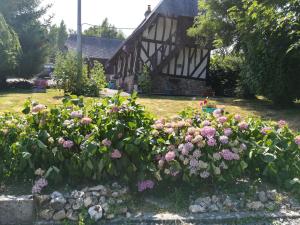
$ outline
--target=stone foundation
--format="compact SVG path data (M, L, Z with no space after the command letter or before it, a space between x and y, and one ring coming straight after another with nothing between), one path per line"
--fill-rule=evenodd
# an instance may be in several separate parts
M172 77L170 76L158 75L152 77L152 92L155 94L173 95L194 96L202 96L207 95L206 93L208 89L206 86L206 82L202 80L189 79Z

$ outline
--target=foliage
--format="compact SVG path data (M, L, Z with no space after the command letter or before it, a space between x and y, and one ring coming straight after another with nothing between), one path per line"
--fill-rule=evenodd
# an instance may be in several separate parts
M145 65L143 68L143 69L142 73L138 76L138 85L141 90L142 93L147 94L151 94L152 87L152 83L151 78L149 71L149 68Z
M58 174L48 179L58 179L62 178L99 180L111 177L117 177L126 181L144 177L151 164L149 143L149 133L152 120L145 112L143 108L135 103L136 96L131 96L127 101L118 95L112 98L106 98L99 104L94 104L91 110L83 106L82 100L72 97L65 99L63 107L48 110L43 106L27 102L23 112L28 114L22 119L7 115L1 118L0 122L1 132L0 144L1 154L1 176L32 177L35 169L40 168L46 171L50 168L57 168Z
M65 43L68 37L68 34L66 26L63 20L62 20L59 27L56 25L51 26L48 33L49 41L49 43L51 47L49 55L50 59L50 61L54 61L55 57L56 56L58 52L62 52L64 49Z
M14 32L6 22L4 18L0 12L0 86L4 85L3 84L3 80L5 83L6 79L7 74L8 75L9 71L14 69L17 65L17 60L20 53L20 45L19 40L16 33Z
M137 96L133 95L127 99L118 95L107 98L90 106L84 106L83 99L75 96L69 96L63 100L64 106L57 108L48 109L43 105L28 101L24 106L24 116L9 114L0 117L0 175L6 179L19 178L32 178L36 169L40 168L47 173L45 175L51 182L69 179L73 181L113 179L117 178L127 182L141 190L152 189L154 185L152 180L170 182L183 180L196 185L202 182L230 182L235 179L245 176L262 178L289 188L293 187L297 189L300 176L300 137L288 128L285 121L273 122L250 118L242 118L238 115L225 114L220 110L216 110L212 114L191 110L184 111L175 120L153 120L136 101ZM44 179L40 183L45 184Z
M22 53L19 59L17 67L15 70L10 70L10 75L17 77L28 78L32 76L40 71L47 57L48 53L47 28L48 24L41 22L41 18L46 12L49 6L41 7L40 0L22 0L24 1L16 0L0 0L0 13L2 13L7 22L11 27L18 35L22 51Z
M107 18L105 18L100 26L95 25L91 27L84 31L84 34L87 35L94 36L98 36L104 38L114 38L124 40L125 38L123 32L116 29L116 27L109 23Z
M238 54L224 54L218 53L213 55L211 59L210 70L209 83L215 91L217 96L234 96L235 89L237 85L237 80L244 62L243 58L244 57Z
M83 70L82 77L78 79L78 74L77 59L74 53L69 52L68 54L59 53L56 58L54 74L58 87L64 89L65 93L69 93L88 96L95 97L99 96L99 92L106 84L104 71L103 67L100 63L96 62L93 67L90 71L90 78L88 78L88 74L87 65L83 63Z
M283 1L274 0L268 1L261 1L245 0L241 1L233 0L220 1L216 0L211 0L207 1L201 0L199 2L200 13L197 19L194 27L189 30L190 35L199 37L199 41L204 43L213 45L218 48L230 46L234 52L238 52L244 54L245 62L241 72L241 85L247 84L252 92L263 95L271 99L275 104L285 105L289 104L300 96L300 93L297 85L300 81L298 76L300 55L299 50L299 36L300 16L299 1L295 0Z

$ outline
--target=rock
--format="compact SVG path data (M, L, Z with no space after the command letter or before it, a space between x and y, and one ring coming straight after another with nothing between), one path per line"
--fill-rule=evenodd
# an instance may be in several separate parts
M220 200L219 197L218 197L215 195L214 194L211 198L212 203L216 203Z
M35 198L37 202L40 206L47 204L50 202L51 198L49 195L36 195Z
M195 200L195 205L199 205L207 207L211 204L211 198L209 197L205 197L203 198L199 198Z
M113 192L111 196L115 198L117 198L119 195L119 193L117 192Z
M127 206L123 206L125 207L121 207L119 210L119 213L122 214L123 214L127 213L128 209Z
M121 186L116 182L115 181L112 185L112 188L117 189L121 189Z
M264 204L259 201L255 201L253 202L247 203L246 206L248 209L255 211L259 210L264 208Z
M56 221L62 220L66 218L66 215L65 210L61 210L57 212L53 215L53 220L57 220Z
M89 190L89 188L87 187L84 188L80 191L84 192L88 192Z
M115 202L118 204L122 204L123 202L123 200L121 199L119 199Z
M41 219L46 220L51 220L53 216L54 212L55 211L50 209L47 209L40 211L39 216Z
M105 196L101 196L99 200L100 205L101 204L103 204L107 201L106 200Z
M108 202L110 205L114 205L116 202L116 200L112 198L110 198L109 197Z
M189 207L189 211L192 213L202 213L206 212L206 207L204 207L200 205L192 205Z
M95 191L90 193L92 194L90 195L97 197L101 196L99 195L101 194Z
M68 210L66 216L69 220L76 221L78 221L79 217L77 213L72 210Z
M76 190L71 193L71 197L76 199L81 198L83 198L85 194L83 191L78 191Z
M90 216L90 218L94 220L95 221L97 221L101 219L103 215L103 210L101 206L99 205L95 205L97 206L90 207L88 210L88 212Z
M108 203L104 203L103 205L102 203L102 207L104 211L104 212L108 212L109 211L109 207Z
M75 200L75 202L72 206L72 207L74 210L78 210L84 206L84 202L82 198L79 198Z
M268 198L265 192L264 191L260 191L258 194L258 198L260 202L264 203L268 201Z
M107 191L107 188L106 187L102 185L100 185L93 187L89 188L89 191L94 192L92 191L98 192L102 192L100 193L105 192Z
M278 194L276 190L270 190L272 191L267 191L267 195L268 199L273 200L271 201L275 201Z
M124 195L128 193L128 191L129 191L127 187L122 188L119 192L120 192L120 195Z
M275 203L273 202L269 202L265 204L265 208L270 211L274 211L276 208L277 207Z
M115 215L113 214L109 214L106 216L107 217L105 218L110 220L115 218Z
M126 218L130 218L132 216L130 212L126 212Z
M223 206L224 204L225 208L230 209L230 210L234 208L234 204L230 198L231 197L227 196L223 203Z
M214 212L215 212L219 211L219 207L215 204L212 204L208 207L209 211Z
M93 201L92 197L88 197L84 199L84 205L86 208L92 205Z
M51 208L58 211L58 210L62 210L64 207L66 203L66 200L61 193L57 192L53 192L51 195L51 199L50 204Z
M69 203L68 202L65 206L66 211L67 210L72 208L71 204Z

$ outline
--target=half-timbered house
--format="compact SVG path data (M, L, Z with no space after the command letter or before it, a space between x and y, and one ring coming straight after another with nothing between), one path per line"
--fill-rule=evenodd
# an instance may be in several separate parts
M210 51L196 45L195 40L187 36L187 29L193 25L194 19L198 12L198 0L162 0L153 11L149 8L145 15L145 19L125 42L120 47L109 61L107 66L111 68L118 85L122 88L128 91L133 91L138 83L138 78L142 71L145 65L149 68L152 85L152 92L158 94L183 95L201 95L206 93L206 80L210 56Z

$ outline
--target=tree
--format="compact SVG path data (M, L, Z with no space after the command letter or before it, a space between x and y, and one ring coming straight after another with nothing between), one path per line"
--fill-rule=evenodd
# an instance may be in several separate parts
M48 37L50 45L51 46L49 55L50 61L54 61L55 57L56 57L57 53L62 52L64 49L65 43L68 37L68 34L66 26L63 20L62 20L59 27L56 26L58 25L52 25L49 30Z
M194 27L189 30L189 34L196 37L205 43L209 43L218 48L221 47L231 46L234 51L239 52L245 56L244 64L240 75L242 82L247 84L252 92L266 96L276 104L283 105L291 104L295 99L300 97L300 89L298 88L300 81L300 77L299 73L300 69L300 53L299 49L300 45L300 5L298 0L245 0L241 1L233 0L226 0L222 1L214 0L199 0L200 14L197 19Z
M0 14L0 87L4 87L6 82L6 79L9 74L9 71L13 70L17 65L17 60L19 56L20 52L20 45L17 34L12 30L6 22L2 14Z
M43 7L40 6L40 0L0 0L0 11L3 15L7 22L11 27L18 35L22 50L22 55L20 56L19 63L17 69L10 72L19 77L28 78L35 74L39 72L46 60L48 56L48 48L47 29L48 23L41 23L41 18L46 12L49 6Z
M98 36L104 38L115 38L124 40L125 38L123 32L117 30L115 26L109 23L107 18L106 17L100 26L93 26L84 31L84 34L87 35L94 36Z

